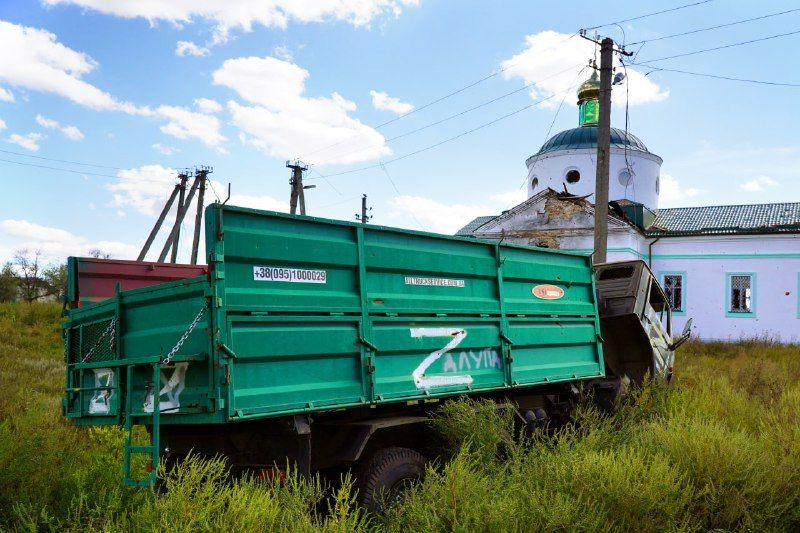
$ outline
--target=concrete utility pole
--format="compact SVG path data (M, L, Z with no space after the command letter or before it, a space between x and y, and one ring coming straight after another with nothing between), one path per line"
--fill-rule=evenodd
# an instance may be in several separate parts
M373 210L367 207L367 194L363 194L361 202L361 215L356 214L355 216L356 220L358 220L363 224L367 224L372 217L367 213Z
M212 167L202 167L195 171L196 179L200 181L199 185L198 198L193 239L191 255L191 264L197 264L197 257L198 253L204 202L204 193L205 193L207 177L209 173L213 172ZM177 238L174 245L177 249Z
M594 264L607 262L608 229L609 173L611 118L611 102L613 49L614 41L610 38L604 38L601 43L600 64L600 87L599 118L597 134L597 157L595 199L594 256Z
M180 190L178 202L178 218L182 217L181 212L184 207L186 188L189 176L187 171L179 173L180 185L179 183ZM170 263L176 263L180 236L180 227L179 225L172 248Z
M309 168L297 159L295 162L287 161L285 166L292 169L292 175L290 179L291 190L290 201L290 214L296 214L298 201L299 199L300 207L300 214L305 216L306 212L304 194L304 187L302 182L303 172Z

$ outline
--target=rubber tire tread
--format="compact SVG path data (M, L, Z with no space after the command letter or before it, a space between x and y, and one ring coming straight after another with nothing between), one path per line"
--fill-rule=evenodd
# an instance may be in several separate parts
M426 460L424 456L412 449L400 447L388 447L377 451L359 466L356 472L356 478L359 491L358 502L361 507L375 514L381 514L383 510L382 492L386 487L390 487L407 473L409 469L416 470L418 481L424 478Z

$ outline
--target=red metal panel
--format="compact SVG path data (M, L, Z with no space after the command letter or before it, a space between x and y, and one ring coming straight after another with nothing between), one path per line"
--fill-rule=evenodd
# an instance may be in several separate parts
M78 307L87 302L97 302L114 296L116 283L120 283L121 290L126 290L156 285L177 280L201 276L208 273L208 265L194 265L94 258L73 258L69 267L75 271L70 272L71 285L69 295L71 308Z

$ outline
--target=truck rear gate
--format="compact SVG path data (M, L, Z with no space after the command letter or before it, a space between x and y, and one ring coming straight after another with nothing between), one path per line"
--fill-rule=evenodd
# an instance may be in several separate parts
M80 423L152 423L156 451L158 424L216 424L468 393L490 392L604 376L604 366L593 276L589 257L585 255L239 208L214 204L205 211L208 275L115 293L109 300L71 310L66 324L67 364L66 415Z

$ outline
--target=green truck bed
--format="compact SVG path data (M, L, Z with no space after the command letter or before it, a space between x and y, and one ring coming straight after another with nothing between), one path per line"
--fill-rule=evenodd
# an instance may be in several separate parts
M209 424L452 395L474 391L492 391L603 376L604 368L591 260L585 255L261 211L215 204L206 209L206 245L209 275L116 293L112 299L70 310L65 326L67 364L64 415L82 424L128 423L137 417L157 416L162 424Z

